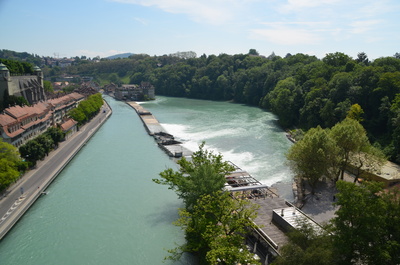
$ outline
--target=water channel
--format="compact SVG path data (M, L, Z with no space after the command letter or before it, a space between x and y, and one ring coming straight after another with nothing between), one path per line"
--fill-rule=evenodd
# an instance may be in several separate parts
M177 218L177 209L182 206L176 195L165 187L153 183L151 179L158 176L159 172L169 167L177 168L175 164L156 144L152 137L148 136L137 115L128 105L106 97L113 110L113 115L58 177L48 189L48 195L41 197L0 243L0 263L5 265L20 264L196 264L190 256L185 256L181 262L162 262L167 250L184 240L182 231L170 223ZM206 141L206 147L222 154L226 160L230 160L249 172L260 181L270 185L277 182L290 183L292 174L285 164L284 154L291 145L280 128L275 125L275 116L257 108L223 102L204 101L178 98L158 97L156 101L143 103L145 108L152 112L169 133L175 135L178 140L182 140L187 148L195 150L202 141ZM290 200L291 194L286 185L278 185L282 195Z

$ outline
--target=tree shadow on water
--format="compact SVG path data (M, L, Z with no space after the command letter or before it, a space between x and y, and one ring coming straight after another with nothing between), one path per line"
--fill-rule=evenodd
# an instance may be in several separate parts
M184 207L184 206L180 201L177 202L160 205L161 206L157 207L157 211L148 215L147 219L151 224L152 225L156 226L160 225L171 224L179 218L178 209Z

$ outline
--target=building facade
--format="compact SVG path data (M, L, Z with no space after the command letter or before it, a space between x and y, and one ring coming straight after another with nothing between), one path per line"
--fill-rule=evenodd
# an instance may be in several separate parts
M15 106L5 109L0 115L0 135L3 139L3 141L19 147L27 142L45 132L51 126L55 127L57 126L66 130L65 133L76 130L70 126L72 124L70 120L67 116L68 111L76 107L80 101L84 99L83 95L76 93L72 93L67 95L47 101L42 101L32 105L33 106Z
M3 104L6 95L13 96L23 97L27 100L30 105L35 104L41 101L46 100L46 95L44 90L43 79L43 73L39 67L35 66L33 75L11 75L9 70L6 65L0 63L0 104Z
M155 92L154 85L153 87L150 83L144 82L143 82L139 85L131 84L127 85L123 85L120 87L116 87L114 93L115 98L119 100L131 100L138 101L146 99L154 99L155 97Z

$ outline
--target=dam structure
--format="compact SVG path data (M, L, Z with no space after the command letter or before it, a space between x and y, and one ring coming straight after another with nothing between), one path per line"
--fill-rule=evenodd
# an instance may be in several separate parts
M259 205L258 215L253 221L257 227L248 239L254 250L265 262L264 264L268 264L268 260L279 255L280 247L287 243L288 239L286 233L289 229L297 227L299 220L309 222L314 226L320 227L317 223L295 206L278 195L276 189L263 184L253 177L246 171L242 169L230 161L227 161L234 166L234 170L225 176L226 180L224 189L229 192L235 198L248 199ZM160 124L151 112L142 107L138 102L126 102L130 106L136 111L149 135L154 137L159 147L163 149L170 157L177 158L184 156L189 158L192 154L191 151L182 146L181 142L175 140L173 135L169 134Z
M184 156L191 156L192 152L186 148L181 145L182 143L174 139L173 135L167 133L165 129L161 126L157 119L152 115L152 113L145 109L139 104L136 102L131 101L126 103L133 108L139 116L145 128L149 135L154 137L159 147L165 151L170 157L178 158Z

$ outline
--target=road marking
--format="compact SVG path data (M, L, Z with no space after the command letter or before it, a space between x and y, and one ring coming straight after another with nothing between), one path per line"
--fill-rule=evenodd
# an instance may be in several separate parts
M0 220L0 224L7 219L7 218L21 203L26 197L27 196L23 195L19 197L10 208L7 212Z

